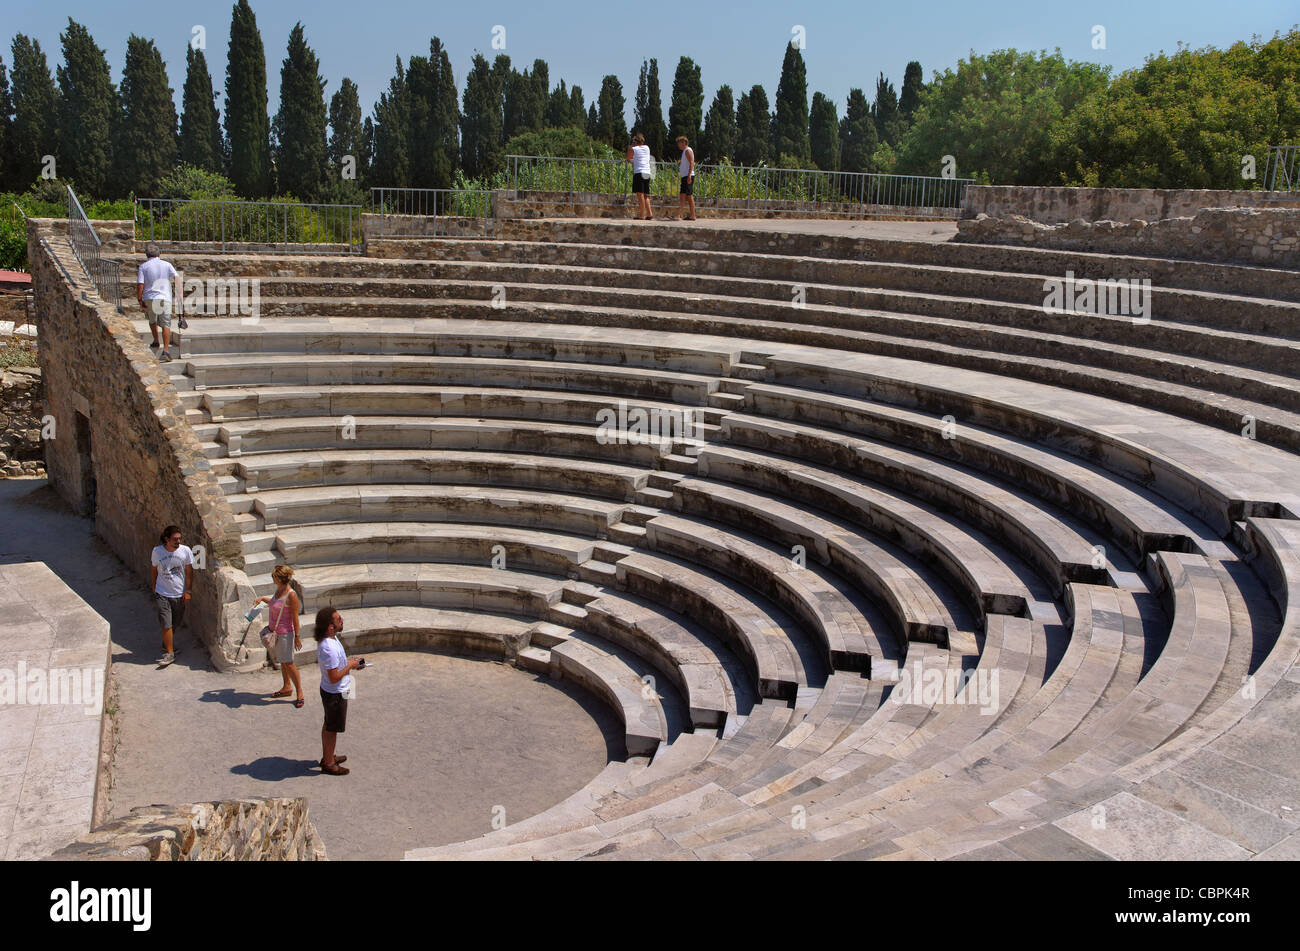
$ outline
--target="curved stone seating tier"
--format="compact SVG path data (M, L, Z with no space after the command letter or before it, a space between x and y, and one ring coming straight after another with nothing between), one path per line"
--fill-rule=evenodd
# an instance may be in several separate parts
M1022 558L1034 565L1058 594L1068 580L1107 583L1107 558L1101 540L1086 535L1024 494L992 478L895 446L886 446L831 431L779 421L736 415L725 418L719 441L768 450L779 449L794 457L822 463L873 483L899 487L902 491L969 520L995 536L1005 539ZM714 470L715 459L709 458L709 472Z
M1107 537L1118 540L1131 559L1138 560L1145 553L1162 548L1176 550L1208 546L1215 537L1208 526L1136 484L1093 463L964 421L959 426L934 416L868 400L763 384L751 384L745 390L745 412L782 419L797 417L801 421L920 450L1000 477L1078 515Z
M255 577L280 563L301 566L354 563L446 562L492 566L494 559L510 566L563 575L592 558L594 542L590 538L497 525L450 524L434 522L358 522L328 523L277 529L269 534L275 538L271 549L258 555L246 554L246 571ZM256 540L259 535L245 535L245 539Z
M661 369L530 360L403 355L343 354L338 355L259 353L251 359L246 355L215 353L186 356L189 375L203 391L198 399L215 419L263 415L262 405L289 406L300 396L309 406L314 398L317 410L334 409L333 398L344 400L369 387L497 385L556 390L572 393L609 393L631 399L656 399L696 406L705 405L717 389L716 378Z
M844 519L882 537L942 571L974 612L1027 615L1034 600L1051 600L1052 593L1028 568L982 533L935 509L896 492L889 492L831 470L799 462L787 456L777 456L710 444L699 451L698 471L701 477L746 486ZM695 510L686 497L701 487L695 480L682 480L674 486L675 504L686 510Z
M186 275L258 278L260 315L195 319L170 370L186 415L242 530L244 563L259 594L270 593L273 565L294 564L307 620L326 602L345 612L350 650L428 649L493 657L584 687L622 718L627 757L554 808L477 840L410 852L409 858L742 858L925 857L1085 849L1088 811L1129 790L1163 804L1181 768L1234 736L1268 704L1289 703L1300 646L1300 458L1300 277L1267 269L1021 248L587 222L505 222L504 240L372 240L367 257L179 255ZM1044 312L1044 278L1151 278L1151 321ZM601 421L610 413L692 414L694 432L608 440Z
M247 508L253 518L245 528L245 552L251 533L301 525L371 521L437 521L538 528L603 538L628 510L628 505L567 493L482 485L395 485L340 485L264 490L250 496L227 496L237 513Z
M1215 315L1227 330L1152 317L1155 302L1137 318L1129 313L1083 315L1045 310L1042 278L1029 278L1032 300L1013 302L888 290L848 290L798 283L802 298L793 306L792 284L712 288L717 281L679 278L681 289L665 288L671 277L648 273L631 288L602 283L503 282L500 277L477 281L370 279L357 283L323 279L262 282L259 308L264 318L326 314L347 318L379 305L396 316L441 316L447 308L482 310L484 303L511 320L513 306L530 304L745 319L862 331L905 338L933 339L956 345L1091 364L1202 387L1295 410L1300 406L1294 375L1300 344L1290 338L1300 317L1300 304L1258 301L1242 302L1227 297L1213 300ZM1245 331L1220 312L1248 313ZM594 280L620 272L587 275ZM1014 276L990 276L1014 283ZM1185 358L1170 362L1171 353Z
M832 613L838 611L852 618L858 613L844 594L801 592L796 585L807 567L798 567L795 545L803 548L802 558L815 572L817 564L828 566L882 606L889 626L885 629L858 620L864 635L854 649L878 660L897 662L904 655L909 639L945 643L960 629L952 614L966 622L965 630L974 627L973 620L957 603L932 574L888 546L847 530L844 526L773 497L694 479L677 483L674 490L683 510L726 523L731 534L712 543L723 550L709 559L721 569L761 589L780 582L801 602L822 600L832 615L818 622L826 628L828 639L836 629ZM692 532L691 524L677 518L662 517L647 523L647 545L687 553L693 544L700 546L700 558L710 557L707 539L695 541L710 530ZM836 669L865 669L842 655L847 650L842 637L835 638L839 645L830 648ZM781 545L764 550L731 526L744 526ZM839 588L827 577L821 586Z
M324 486L410 484L472 484L571 492L603 498L630 500L647 485L648 475L646 469L591 460L502 452L468 452L464 450L341 450L310 452L286 452L242 455L235 459L213 460L214 473L233 473L241 481L244 492L251 493L267 489Z

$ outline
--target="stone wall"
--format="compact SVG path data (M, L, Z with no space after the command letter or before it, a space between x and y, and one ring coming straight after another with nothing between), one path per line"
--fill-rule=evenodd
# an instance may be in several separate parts
M0 371L0 478L16 476L40 476L45 474L41 436L41 417L43 415L41 373L38 367L16 367Z
M962 209L963 217L974 218L983 213L996 218L1018 215L1046 224L1058 224L1075 220L1128 222L1139 219L1145 221L1190 216L1203 209L1242 207L1276 207L1268 201L1268 193L1258 190L1135 189L1016 186L972 186L968 188Z
M137 807L126 817L109 822L49 856L50 861L326 861L326 849L311 821L306 798L253 798L204 803Z
M54 488L76 509L95 518L95 530L146 586L150 575L150 555L165 524L174 523L182 529L187 545L203 547L204 565L196 573L188 624L207 646L216 666L226 670L242 661L233 645L243 638L246 626L242 616L255 595L243 571L242 541L232 511L189 424L175 386L130 321L100 299L64 240L34 221L29 223L29 250L36 306L45 327L38 352L44 381L45 413L54 418L54 437L45 441L46 470Z
M1020 216L992 217L984 215L958 222L957 241L992 244L1010 244L1054 249L1180 258L1293 269L1300 268L1300 209L1219 209L1204 209L1191 216L1151 221L1138 220L1129 222L1076 220L1067 224L1047 225Z

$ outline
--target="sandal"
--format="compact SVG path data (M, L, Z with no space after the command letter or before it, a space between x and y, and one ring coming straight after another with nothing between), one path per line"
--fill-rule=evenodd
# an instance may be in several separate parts
M351 771L345 767L340 766L337 761L330 766L326 767L325 766L321 767L323 773L330 775L346 775Z
M340 764L344 763L349 758L345 755L340 756L336 756L335 763ZM324 768L324 762L322 759L318 764L321 768Z
M304 707L305 703L305 699L300 697L295 700L293 704L295 707L300 709Z
M283 689L277 691L270 695L272 699L287 697L293 693L292 689Z

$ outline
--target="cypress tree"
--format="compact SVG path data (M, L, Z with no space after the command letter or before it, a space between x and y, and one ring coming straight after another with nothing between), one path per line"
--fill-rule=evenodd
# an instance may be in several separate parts
M12 83L14 118L7 150L5 171L11 188L24 189L37 179L41 172L43 155L55 155L57 142L55 115L57 96L54 82L39 42L17 33L12 43L13 62Z
M224 125L229 151L229 176L239 194L247 198L260 198L270 195L272 188L272 171L270 149L270 124L267 109L268 100L265 50L248 0L237 0L232 13L226 73L226 89Z
M704 127L697 157L715 164L725 158L731 161L735 161L737 133L736 113L731 86L723 84L717 92L704 121Z
M892 146L897 144L900 132L898 98L892 83L881 73L877 79L875 100L872 112L878 138Z
M675 143L676 136L686 135L693 146L698 145L703 114L703 103L704 97L700 68L691 58L683 56L679 60L675 75L669 112L669 137L671 141L671 155L680 155Z
M572 108L572 103L565 81L561 79L558 86L549 93L544 116L544 124L546 128L563 128L573 125Z
M809 124L809 142L811 158L818 168L824 171L838 170L840 157L838 120L835 103L820 92L815 92L812 99Z
M585 126L585 131L588 136L593 139L600 140L600 122L596 104L592 103L588 108Z
M738 163L745 166L755 166L769 161L771 157L770 117L767 94L761 85L754 85L748 93L742 93L737 104L737 139L736 150Z
M390 80L389 89L381 94L374 108L374 123L369 125L373 146L371 165L375 185L387 187L408 187L411 172L408 140L410 125L410 107L409 94L400 57L397 57L395 76Z
M98 47L85 27L69 19L67 31L61 34L64 64L57 68L59 91L57 118L59 177L73 179L85 195L103 196L112 183L112 138L118 112L117 93L113 86L104 50Z
M625 150L629 141L629 137L625 119L625 100L620 81L613 75L608 75L603 78L598 101L599 105L597 113L597 133L594 137L619 151Z
M920 62L912 61L907 64L899 100L899 109L904 119L910 124L920 103L920 96L924 89L923 72Z
M407 63L406 84L409 96L408 152L410 163L410 183L412 187L427 188L433 187L433 166L435 159L433 145L434 132L431 118L436 89L436 78L429 59L424 56L411 56Z
M10 149L12 142L13 116L14 106L6 66L0 56L0 188L8 188L8 169L11 163Z
M475 54L468 76L462 102L461 127L461 144L462 164L467 177L484 177L498 170L502 164L502 100L499 82L499 70L495 71L481 54Z
M643 61L638 86L634 108L634 127L643 134L654 157L661 158L665 156L669 147L667 139L667 128L663 119L661 95L656 58L647 62Z
M782 155L789 155L801 160L810 159L809 128L806 69L801 52L792 42L786 46L780 81L777 89L773 125L773 159L779 161Z
M434 37L430 46L430 64L435 73L435 95L432 101L431 122L435 131L434 139L435 159L433 164L432 177L436 187L450 187L460 162L459 125L461 121L457 87L448 53L439 38Z
M161 178L175 167L177 160L177 119L172 90L161 54L152 41L133 34L128 39L125 65L120 89L121 113L114 148L118 194L154 195Z
M182 162L210 171L219 171L222 166L222 146L219 119L212 83L204 52L187 45L187 66L182 103L183 109L180 122L179 158Z
M368 172L364 130L358 88L349 78L343 77L339 88L331 98L329 109L330 136L327 151L330 179L340 178L346 158L351 155L357 182L365 181Z
M306 202L320 199L328 178L326 126L327 120L324 93L326 82L320 75L318 57L306 43L303 25L298 21L291 31L281 71L280 107L275 118L277 175L280 190Z
M584 102L584 97L581 87L575 85L570 92L570 121L573 126L584 129L588 112Z
M850 89L846 107L846 113L840 124L840 170L847 172L871 172L872 157L879 144L870 107L861 88Z

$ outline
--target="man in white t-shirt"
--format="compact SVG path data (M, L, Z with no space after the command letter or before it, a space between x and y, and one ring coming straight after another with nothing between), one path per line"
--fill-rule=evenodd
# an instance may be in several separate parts
M186 606L190 600L193 581L193 551L181 543L181 532L178 526L170 525L161 533L160 544L153 549L151 559L151 577L155 611L160 626L164 652L157 662L161 665L170 665L174 660L174 630L183 622Z
M183 301L182 285L178 273L170 263L161 258L158 246L151 242L146 247L147 260L139 266L137 280L137 299L147 313L153 338L151 349L159 349L159 327L162 327L162 348L159 360L166 362L172 359L170 352L172 301L172 282L175 281L175 298L178 303Z
M352 678L351 671L366 668L365 659L348 659L343 645L339 637L343 629L343 618L331 605L318 609L315 621L314 636L317 642L318 666L320 670L320 693L324 714L322 733L322 757L319 764L323 773L331 775L347 775L350 770L341 765L348 757L335 755L337 735L345 731L348 701Z

